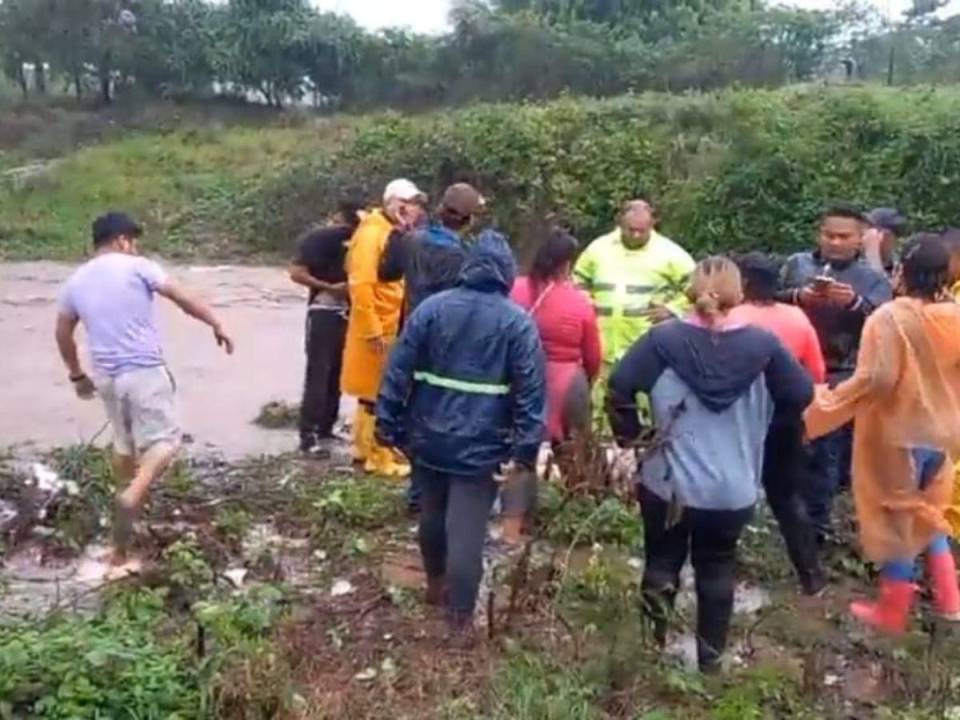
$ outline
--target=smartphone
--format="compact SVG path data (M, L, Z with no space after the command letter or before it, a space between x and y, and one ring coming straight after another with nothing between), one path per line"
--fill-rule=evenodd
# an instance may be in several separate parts
M816 290L821 291L825 290L831 286L835 282L833 278L828 276L822 275L814 278L813 281L813 285Z

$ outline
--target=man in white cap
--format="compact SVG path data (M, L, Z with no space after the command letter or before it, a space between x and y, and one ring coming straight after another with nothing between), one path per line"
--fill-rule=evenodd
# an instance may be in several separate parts
M382 209L373 211L364 218L351 239L346 261L350 307L341 378L341 390L358 398L358 407L354 427L355 459L368 472L397 477L409 475L409 466L397 451L379 446L374 439L374 420L373 411L390 347L397 337L404 300L403 281L381 282L378 276L378 267L391 235L396 231L406 232L420 224L426 217L427 195L408 179L398 179L390 183L385 190Z

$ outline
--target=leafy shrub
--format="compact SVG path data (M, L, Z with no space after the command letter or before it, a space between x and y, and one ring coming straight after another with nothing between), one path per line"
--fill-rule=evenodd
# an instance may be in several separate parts
M599 502L582 496L565 501L560 489L551 484L545 484L541 491L539 521L545 525L547 537L555 542L564 543L575 542L579 545L591 545L597 543L618 545L630 549L636 548L642 541L643 527L638 510L626 505L616 498L607 498Z
M313 502L313 508L321 522L327 525L331 525L362 529L373 529L382 527L398 516L402 506L397 486L373 477L331 479L323 485L320 495Z
M960 177L960 93L952 89L902 90L814 87L774 91L741 90L702 95L645 94L600 101L564 99L544 104L492 104L416 117L387 114L360 121L354 138L332 155L307 157L244 198L242 217L250 223L243 234L273 248L283 248L305 226L322 218L342 189L361 185L374 200L390 178L408 175L437 195L454 180L473 181L492 198L496 219L523 246L530 220L557 211L586 242L611 227L621 202L639 195L650 196L661 208L663 230L696 253L760 247L787 253L810 245L818 215L828 201L845 200L867 206L893 204L910 214L919 225L942 225L955 221L954 196Z
M162 618L164 601L161 593L145 591L127 595L112 604L102 616L94 619L74 618L53 621L49 626L0 626L0 717L25 716L43 718L188 718L198 705L199 694L187 662L188 647L179 637L159 641L155 634L157 622Z

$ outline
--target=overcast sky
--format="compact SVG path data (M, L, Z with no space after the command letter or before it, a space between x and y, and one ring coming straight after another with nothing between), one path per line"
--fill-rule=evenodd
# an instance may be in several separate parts
M447 27L447 16L453 0L410 0L406 2L399 0L313 0L314 4L323 9L352 14L363 25L372 29L387 27L407 27L422 32L432 33L441 32ZM905 9L911 5L911 0L871 0L874 5L896 17ZM837 0L797 0L791 4L807 8L826 9L836 7L840 4ZM960 0L954 0L951 4L955 9L960 10Z

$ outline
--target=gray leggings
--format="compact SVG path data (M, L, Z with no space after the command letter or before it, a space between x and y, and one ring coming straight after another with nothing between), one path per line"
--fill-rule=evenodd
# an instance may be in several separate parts
M482 554L490 512L497 490L493 477L470 477L447 474L414 465L413 472L422 491L419 541L425 569L429 578L445 577L449 595L449 609L456 614L473 615L483 568Z

